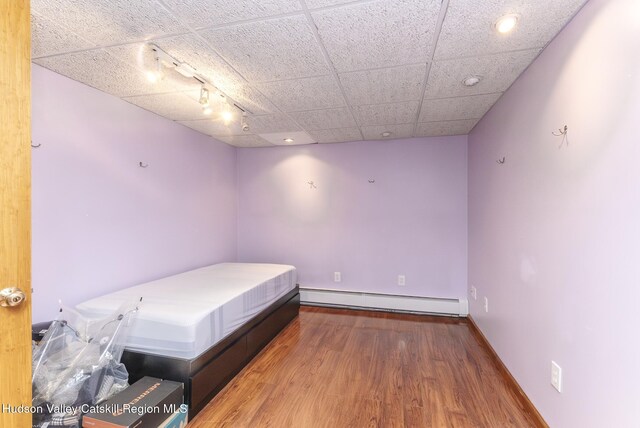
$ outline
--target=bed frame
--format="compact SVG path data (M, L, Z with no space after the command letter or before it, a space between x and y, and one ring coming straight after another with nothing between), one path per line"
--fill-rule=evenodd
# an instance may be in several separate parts
M185 359L147 354L125 350L122 359L129 372L129 382L133 383L146 375L184 383L185 401L189 406L189 419L193 418L231 379L293 319L298 315L300 306L299 286L296 287L231 334L194 359Z

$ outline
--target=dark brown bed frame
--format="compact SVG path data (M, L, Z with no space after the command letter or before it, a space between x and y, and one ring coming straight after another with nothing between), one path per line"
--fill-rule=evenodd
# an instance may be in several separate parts
M146 375L184 383L185 401L189 406L189 418L193 417L262 349L293 319L298 315L300 306L299 286L296 287L231 334L194 359L184 359L147 354L125 350L122 360L129 372L129 382L133 383Z

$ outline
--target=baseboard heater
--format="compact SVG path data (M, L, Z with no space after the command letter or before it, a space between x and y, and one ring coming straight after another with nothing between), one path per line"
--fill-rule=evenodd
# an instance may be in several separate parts
M468 301L464 299L451 299L419 297L344 291L300 288L301 305L324 306L398 312L403 312L464 317L468 315Z

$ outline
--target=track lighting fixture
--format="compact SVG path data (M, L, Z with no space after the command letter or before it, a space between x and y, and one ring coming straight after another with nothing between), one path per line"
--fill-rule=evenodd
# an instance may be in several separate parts
M213 91L213 95L220 96L220 101L217 97L213 100L213 104L217 106L219 100L224 107L220 114L221 119L228 125L234 118L234 109L238 109L242 114L242 128L244 132L249 132L249 126L247 122L248 112L241 106L221 91L214 85L197 73L197 70L185 62L180 61L174 58L154 44L148 44L149 49L153 52L155 60L154 69L147 72L147 77L151 82L156 82L163 77L163 68L172 69L181 75L187 78L193 78L200 86L200 95L198 100L202 108L203 114L208 115L213 114L213 108L210 91Z
M250 130L250 128L247 121L247 113L243 111L242 114L241 126L243 131L245 132L249 132Z

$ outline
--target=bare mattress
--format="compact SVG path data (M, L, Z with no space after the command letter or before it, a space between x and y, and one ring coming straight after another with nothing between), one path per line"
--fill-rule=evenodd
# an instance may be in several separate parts
M188 359L196 357L223 339L296 286L296 271L294 266L271 264L235 263L222 263L194 270L125 289L87 301L77 306L78 311L98 315L105 315L114 311L124 302L143 299L141 307L132 324L126 344L128 350L152 354Z

